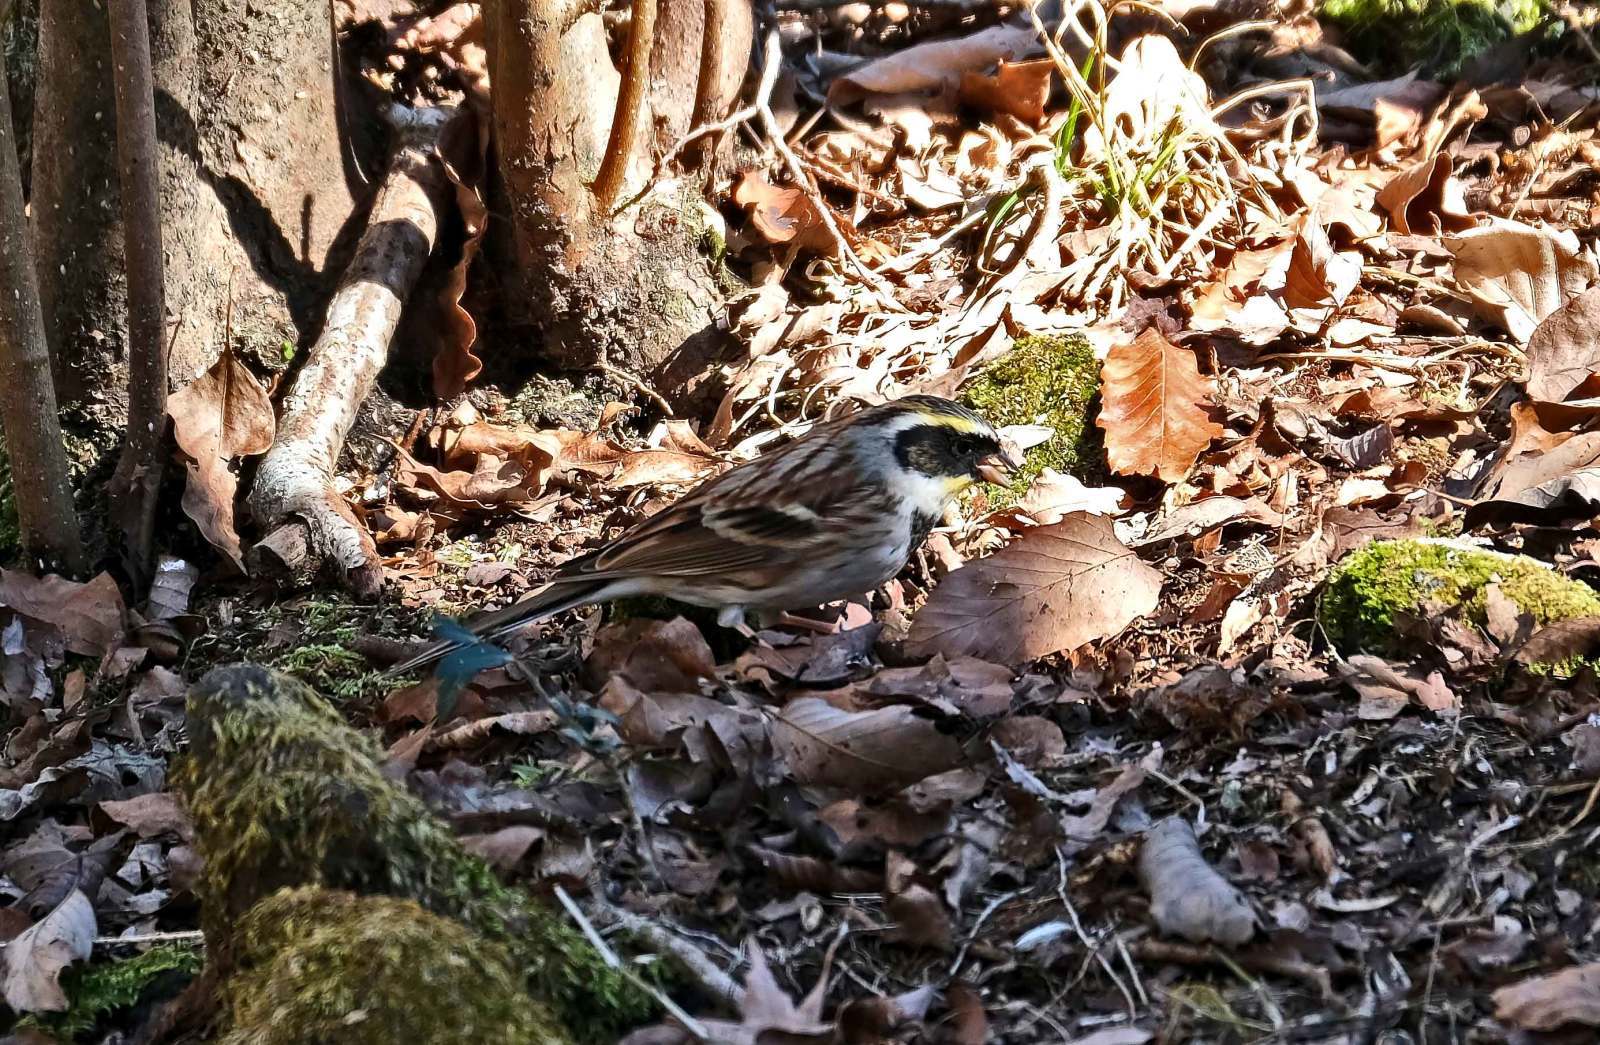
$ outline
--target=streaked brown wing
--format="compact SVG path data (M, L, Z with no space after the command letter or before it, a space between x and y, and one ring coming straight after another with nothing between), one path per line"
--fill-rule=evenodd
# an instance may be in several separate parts
M836 481L838 474L854 474L844 447L809 445L811 436L730 471L644 522L593 554L567 564L560 573L596 579L647 576L720 576L765 565L782 569L833 539L834 531L828 520L847 514L849 506L868 494L858 485Z

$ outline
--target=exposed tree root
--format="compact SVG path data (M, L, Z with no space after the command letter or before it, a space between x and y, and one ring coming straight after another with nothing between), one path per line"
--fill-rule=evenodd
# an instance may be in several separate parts
M255 568L279 569L301 579L328 567L359 597L375 596L383 580L376 547L332 483L338 459L357 412L384 365L402 309L431 251L451 189L434 151L450 110L400 110L394 121L399 140L358 249L328 307L325 325L286 399L273 447L263 459L250 494L250 507L267 535L250 553Z

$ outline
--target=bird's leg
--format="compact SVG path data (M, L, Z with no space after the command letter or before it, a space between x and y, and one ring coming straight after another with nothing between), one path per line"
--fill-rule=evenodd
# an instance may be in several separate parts
M745 619L745 611L743 606L724 606L718 613L717 622L719 626L733 630L748 640L759 645L765 645Z

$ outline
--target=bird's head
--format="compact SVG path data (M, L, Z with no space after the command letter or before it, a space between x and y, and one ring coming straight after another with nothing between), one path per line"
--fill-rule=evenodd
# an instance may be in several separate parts
M892 403L896 461L904 468L919 475L944 481L949 492L955 493L978 479L1004 485L1022 462L1004 444L995 429L977 413L955 402L934 396L912 395Z

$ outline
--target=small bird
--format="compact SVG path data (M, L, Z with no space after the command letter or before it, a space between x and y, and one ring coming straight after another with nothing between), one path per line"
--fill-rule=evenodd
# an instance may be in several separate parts
M718 610L718 624L754 636L744 619L747 609L767 613L811 607L868 592L895 577L943 514L954 497L978 479L1003 484L1020 464L992 426L974 411L938 396L913 395L816 426L803 437L706 481L683 499L638 524L602 548L563 564L545 585L517 603L466 622L466 636L456 633L388 671L397 675L443 658L472 641L491 642L569 608L626 597L657 596Z

